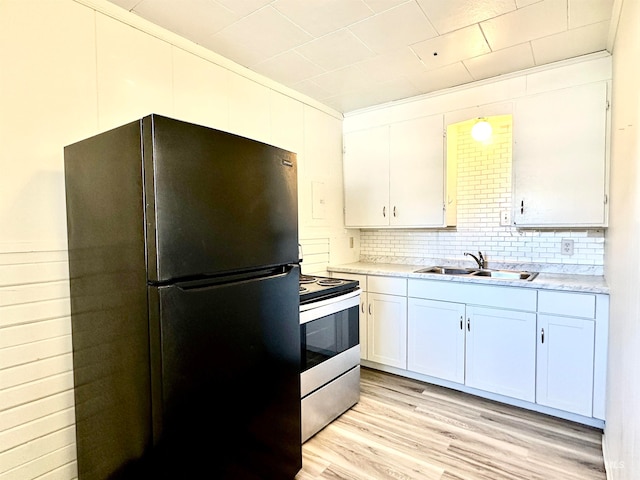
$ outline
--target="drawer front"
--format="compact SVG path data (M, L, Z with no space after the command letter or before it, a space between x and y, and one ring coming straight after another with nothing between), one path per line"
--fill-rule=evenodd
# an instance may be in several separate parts
M409 297L421 298L461 303L469 305L478 305L509 309L536 312L537 293L535 289L486 285L441 281L417 280L410 280L408 288Z
M596 296L592 294L571 293L552 291L539 291L539 299L538 312L544 313L594 319L596 311Z
M386 294L403 296L407 296L407 278L375 276L369 275L367 278L367 291L369 292Z

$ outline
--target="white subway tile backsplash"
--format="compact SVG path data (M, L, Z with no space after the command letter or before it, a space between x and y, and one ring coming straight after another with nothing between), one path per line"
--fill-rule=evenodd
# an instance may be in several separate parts
M511 123L506 122L494 127L493 144L483 145L476 142L469 135L470 125L459 124L458 139L457 227L453 229L427 230L362 230L361 235L361 256L364 260L379 257L396 262L440 260L469 262L462 254L466 251L482 251L490 265L515 263L548 264L549 271L554 271L554 265L558 265L558 271L565 272L573 266L576 272L601 273L604 261L604 233L603 229L583 230L518 230L512 226L500 226L500 216L502 210L511 208L511 154L512 150ZM570 256L560 254L561 238L571 238L574 242L574 254Z

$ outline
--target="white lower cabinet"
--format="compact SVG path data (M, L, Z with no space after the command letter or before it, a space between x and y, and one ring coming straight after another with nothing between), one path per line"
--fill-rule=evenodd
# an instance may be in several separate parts
M540 404L591 417L592 407L594 349L594 321L588 320L561 317L541 314L538 318L538 327L537 388L536 401Z
M368 360L368 294L366 291L362 291L360 301L359 335L360 347L360 355L361 359Z
M429 300L417 298L408 298L408 370L458 383L464 384L465 366L465 305L458 303Z
M555 292L541 292L539 309L546 313L538 313L537 344L537 368L536 403L590 417L594 409L594 400L600 393L594 387L596 336L596 295ZM586 318L573 318L578 316Z
M481 395L486 391L490 398L496 398L541 411L580 421L587 417L596 422L604 420L609 299L607 295L432 280L412 279L374 275L336 274L335 276L359 280L362 287L368 290L362 294L361 313L361 357L373 368L395 367L391 371L398 374L427 376L435 383Z
M535 341L536 313L470 306L459 303L409 298L408 317L408 370L490 392L528 401L535 401L535 366L536 346Z
M368 349L367 356L368 360L403 369L407 369L407 297L368 292L368 336L367 345Z
M531 402L535 401L536 349L535 337L536 323L536 314L531 312L522 312L472 306L467 306L466 359L466 373L465 384L470 387Z

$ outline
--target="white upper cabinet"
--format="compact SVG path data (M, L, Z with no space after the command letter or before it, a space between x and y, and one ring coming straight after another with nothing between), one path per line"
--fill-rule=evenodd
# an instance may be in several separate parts
M515 103L513 119L514 150L513 159L514 181L514 224L521 227L606 226L607 220L606 126L607 122L607 82L598 82L544 93L519 99Z
M438 227L444 225L445 167L443 124L443 115L435 115L348 133L344 138L345 224L349 227Z
M345 211L345 226L366 227L389 226L389 126L383 126L354 132L345 135L344 144L345 153L344 158Z
M444 226L444 210L445 180L443 120L442 114L398 123L390 125L390 164L389 193L391 214L389 218L391 226Z

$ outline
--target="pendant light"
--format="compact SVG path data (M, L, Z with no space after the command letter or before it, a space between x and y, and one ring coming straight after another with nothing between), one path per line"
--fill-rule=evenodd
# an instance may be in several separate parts
M492 132L492 128L490 124L484 117L480 117L474 125L471 130L471 134L474 140L479 141L484 141L488 140L491 136Z

